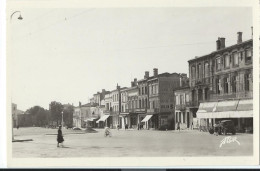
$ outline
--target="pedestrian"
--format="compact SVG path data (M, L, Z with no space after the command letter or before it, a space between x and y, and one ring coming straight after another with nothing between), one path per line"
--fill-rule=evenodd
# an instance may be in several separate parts
M138 122L137 127L139 131L140 127L139 123Z
M17 125L17 131L19 129L19 125Z
M62 128L60 124L59 126L57 138L57 146L58 148L60 143L63 148L64 146L63 145L63 141L64 141L62 132L61 128Z
M181 123L177 122L177 131L178 129L180 133L180 124Z
M119 124L117 124L117 128L119 132Z
M193 121L191 125L191 130L193 130Z

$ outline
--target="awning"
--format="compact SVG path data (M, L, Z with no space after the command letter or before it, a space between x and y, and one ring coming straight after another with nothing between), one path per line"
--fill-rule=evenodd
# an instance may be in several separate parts
M245 100L239 100L237 108L238 111L244 111L253 110L253 100L252 99L249 99Z
M221 101L217 103L216 110L212 112L219 112L232 111L236 111L238 103L238 100L227 100L225 101Z
M197 113L197 118L202 119L220 118L248 118L253 117L253 110L250 110L246 111L232 111L216 112L209 112L201 113Z
M208 112L212 112L216 106L217 104L217 102L207 102L203 103L200 103L199 108L197 112L199 113L204 112L202 113Z
M83 121L85 122L89 121L93 121L98 118L89 118Z
M104 121L102 122L106 121L106 119L111 115L106 115L102 116L98 121L95 122L98 123L101 121Z
M146 115L145 118L140 122L145 122L149 120L153 115Z

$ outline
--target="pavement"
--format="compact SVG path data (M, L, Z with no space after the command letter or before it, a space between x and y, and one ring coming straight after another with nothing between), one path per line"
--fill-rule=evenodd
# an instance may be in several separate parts
M12 143L13 149L13 157L18 158L23 158L34 157L45 158L60 157L64 158L77 157L175 157L183 156L188 157L201 156L248 156L253 155L253 134L244 134L228 135L226 136L222 135L218 136L212 135L207 132L201 132L197 130L168 131L146 130L121 130L111 129L112 137L104 137L104 129L96 129L98 133L82 133L85 131L78 131L63 129L64 139L64 148L58 147L56 139L57 129L35 128L22 128L13 131L15 139L33 139L33 141L28 141ZM226 143L222 143L225 138Z

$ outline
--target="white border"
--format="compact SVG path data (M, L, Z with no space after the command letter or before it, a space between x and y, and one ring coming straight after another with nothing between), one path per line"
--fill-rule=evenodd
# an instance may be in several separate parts
M185 166L193 166L197 167L202 165L215 166L221 165L226 167L228 166L255 165L259 164L259 96L256 97L259 93L259 42L258 38L259 32L258 12L259 2L255 0L210 0L161 0L160 2L156 0L124 0L126 1L112 0L108 1L102 0L98 1L82 0L78 0L70 1L66 0L40 1L30 1L10 0L7 5L11 7L15 6L19 8L27 7L30 8L79 8L93 8L132 7L193 7L226 6L233 7L246 6L253 7L254 24L254 96L254 151L254 157L155 157L151 158L145 157L130 157L122 158L111 157L102 158L102 163L97 163L97 158L61 158L57 159L35 158L28 158L24 159L18 158L11 158L12 151L10 143L8 143L8 154L7 158L9 167L80 167L78 166L87 167L127 167L125 168L134 167L138 167L142 166L159 168L164 167L170 168L174 166L180 167ZM11 134L7 134L7 142L11 142ZM11 115L7 115L7 121L11 121ZM10 122L7 122L8 130L11 129ZM7 108L9 110L11 105L7 103ZM11 101L10 97L7 97L7 102ZM8 94L11 92L8 88ZM8 86L9 82L7 82L7 88ZM10 109L9 111L6 113L10 113Z

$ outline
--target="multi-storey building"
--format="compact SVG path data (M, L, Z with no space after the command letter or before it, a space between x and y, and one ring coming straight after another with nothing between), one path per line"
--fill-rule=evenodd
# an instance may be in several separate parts
M103 112L100 108L97 103L92 104L90 103L82 105L81 106L81 102L79 102L79 106L75 107L74 106L73 119L73 126L76 127L82 128L89 127L93 127L97 126L95 124L97 120L103 116Z
M135 112L138 113L137 120L138 124L140 128L144 128L148 129L148 124L147 126L146 122L142 122L145 117L146 117L148 105L148 98L149 100L148 91L148 82L147 82L149 78L149 73L150 72L146 71L143 79L137 81L138 93L138 107Z
M126 122L130 129L131 128L136 129L138 124L138 113L136 111L138 108L138 92L139 90L137 86L137 79L133 79L135 80L131 82L131 87L126 90L127 94L127 98L128 110L127 108L126 113L128 113L127 122Z
M148 105L147 113L146 117L141 121L145 123L146 127L150 128L161 129L165 128L166 129L174 129L174 101L175 97L173 93L173 89L180 87L180 77L184 74L171 73L173 74L167 73L158 74L158 70L156 67L154 70L154 75L148 78L147 82L148 92L148 100L147 107Z
M190 84L193 107L198 108L197 117L200 118L200 125L207 127L212 126L217 121L221 119L228 118L234 121L237 129L242 131L247 129L252 129L253 119L253 107L252 103L253 93L253 64L252 66L253 58L253 40L242 41L242 32L238 32L237 44L225 48L225 38L219 38L216 42L216 51L206 55L189 60L189 64Z
M121 101L120 107L121 105L121 109L119 117L120 117L120 123L119 121L120 128L123 128L123 130L128 123L129 119L129 113L127 112L128 110L128 97L127 92L128 88L124 87L126 88L122 88L120 91Z
M97 93L93 95L93 103L97 103L99 106L104 104L101 103L104 101L105 95L110 93L111 92L104 90L106 89L102 89L102 91L101 92L97 92Z
M175 127L176 129L178 122L179 124L181 129L185 129L189 128L190 129L197 128L198 126L198 122L196 116L194 115L195 113L192 106L191 93L188 80L186 77L182 78L181 83L182 83L180 88L176 88L174 91L175 99Z

